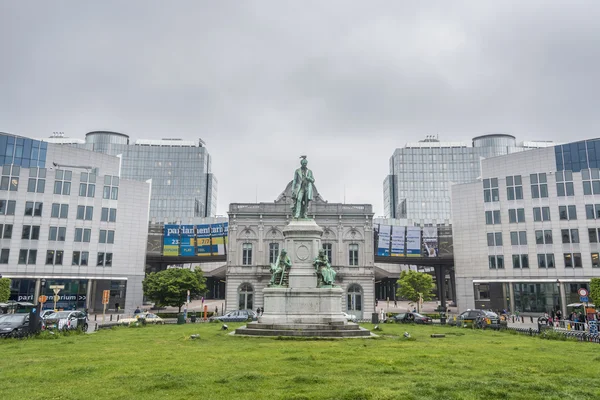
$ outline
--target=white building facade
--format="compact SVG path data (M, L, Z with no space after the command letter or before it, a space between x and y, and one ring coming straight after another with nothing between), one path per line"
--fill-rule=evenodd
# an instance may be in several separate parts
M120 158L94 152L40 141L8 134L0 133L0 164L2 168L0 187L0 275L12 279L11 300L36 303L41 293L48 297L45 309L54 307L54 294L51 286L62 286L57 299L57 308L100 310L103 290L110 290L109 308L132 310L143 301L142 282L144 277L146 245L151 184L120 178Z
M589 278L600 277L599 251L600 205L600 139L594 139L486 159L481 162L481 178L474 183L452 185L452 215L457 298L459 309L476 308L541 313L559 309L566 315L567 304L579 302L577 288L589 288Z
M226 311L241 309L256 309L263 306L262 289L268 286L270 278L270 264L275 262L278 254L284 247L283 228L292 220L291 205L291 182L274 203L242 204L231 204L229 210L229 246L227 260ZM369 318L375 308L373 263L373 214L371 205L328 203L321 198L315 187L315 199L310 205L309 214L324 231L322 238L322 244L333 268L337 271L336 282L345 292L343 299L343 310L360 318Z

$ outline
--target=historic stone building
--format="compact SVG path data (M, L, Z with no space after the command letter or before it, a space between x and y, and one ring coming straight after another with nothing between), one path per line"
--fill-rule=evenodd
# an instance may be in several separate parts
M229 206L229 244L227 262L226 310L247 309L256 309L263 306L262 290L268 285L270 278L270 264L274 263L285 242L282 231L292 218L291 201L291 181L283 193L272 203L244 204L234 203ZM368 204L352 204L330 203L322 199L315 187L314 198L310 205L309 214L323 230L322 245L328 256L331 264L337 273L336 283L343 289L345 294L342 301L343 310L360 318L368 318L375 309L374 287L373 226L373 217L372 206Z

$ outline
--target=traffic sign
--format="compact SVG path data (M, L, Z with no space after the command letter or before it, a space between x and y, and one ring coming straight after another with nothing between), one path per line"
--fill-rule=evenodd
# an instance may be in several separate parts
M43 295L40 295L38 299L39 303L43 303L47 302L47 296Z
M587 303L589 300L590 299L586 296L580 296L580 302Z
M109 302L110 290L104 290L103 293L102 300L102 304L108 304Z
M579 296L584 297L588 296L588 292L587 289L583 288L579 288L581 289L578 289L578 292Z

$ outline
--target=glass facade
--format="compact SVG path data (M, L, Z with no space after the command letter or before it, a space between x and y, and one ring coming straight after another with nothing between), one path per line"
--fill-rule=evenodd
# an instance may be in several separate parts
M211 172L211 159L207 149L199 143L192 144L188 141L172 140L138 141L142 143L131 144L128 136L119 132L88 132L85 144L69 143L67 145L116 156L121 154L121 178L143 181L152 179L152 190L150 208L150 220L154 219L158 222L174 223L178 221L185 221L195 217L212 217L216 215L217 197L217 179ZM117 191L112 190L109 196L116 196Z
M35 167L46 168L46 163L47 147L48 143L41 141L31 139L8 134L4 133L0 133L0 165L7 165L11 164L27 168Z
M509 135L495 134L482 136L473 139L471 146L465 143L441 142L435 139L431 139L411 144L396 150L390 160L390 174L384 179L384 205L387 218L406 218L415 222L436 223L443 223L451 218L450 201L450 184L474 182L481 174L480 159L503 155L528 149L516 144L514 136Z
M561 145L555 146L555 151L557 171L566 171L579 172L584 169L595 168L600 168L600 139L592 139Z

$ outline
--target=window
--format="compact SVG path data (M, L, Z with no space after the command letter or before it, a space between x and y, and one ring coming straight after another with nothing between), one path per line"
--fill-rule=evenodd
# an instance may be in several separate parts
M243 243L242 248L242 265L244 265L248 266L252 264L252 243Z
M14 200L0 200L0 215L15 215L16 201Z
M484 193L484 202L495 202L499 201L499 197L498 180L497 178L493 178L489 179L483 179Z
M592 266L593 268L597 268L600 267L599 258L599 253L595 252L596 253L591 253Z
M72 176L72 171L68 170L63 170L57 169L55 175L54 194L70 195L71 184Z
M0 237L6 239L11 239L12 237L13 225L11 224L3 224L5 225L0 224Z
M24 225L23 228L22 235L22 239L31 240L39 240L40 226L26 225Z
M559 206L559 219L562 220L577 220L576 207L575 205L569 205L567 206Z
M32 264L32 265L36 264L37 254L37 250L33 249L21 249L19 253L18 265L19 264Z
M75 230L75 237L74 241L77 242L90 242L91 233L91 229L77 228Z
M538 263L538 267L541 268L555 268L554 258L554 254L539 254L537 255Z
M332 263L332 243L324 243L323 242L322 247L329 262Z
M117 209L113 208L107 208L103 207L101 213L101 221L110 222L116 222L116 219Z
M506 176L507 196L507 200L519 200L523 199L523 195L522 182L521 175L514 176Z
M494 233L487 233L487 236L488 246L501 246L503 245L502 240L502 233L500 232L496 232Z
M279 243L269 243L269 264L275 264L276 261L279 254ZM101 232L101 237L102 235L102 230Z
M349 244L349 265L352 266L358 266L358 251L359 247L358 244Z
M29 169L28 187L27 192L38 193L44 193L45 189L46 177L46 168L39 168L33 167Z
M501 223L500 216L500 212L499 210L495 210L493 211L487 211L485 212L486 224L490 225L493 224L499 224Z
M486 300L490 299L490 285L488 284L475 284L474 287L475 288L474 292L474 296L475 300Z
M80 178L79 197L95 197L95 189L96 175L92 173L82 172Z
M93 216L93 206L78 206L77 209L77 214L76 219L83 220L92 220Z
M590 169L582 169L581 171L583 186L584 195L600 194L600 174L598 168L594 168Z
M563 254L564 258L565 267L570 268L578 268L582 267L582 264L581 253L565 253Z
M111 244L114 243L114 230L100 230L99 243L107 243ZM278 255L276 255L272 262L269 263L275 263L277 256ZM270 243L270 247L271 249L271 245L274 243ZM277 246L279 245L275 243Z
M72 265L88 266L89 255L89 252L85 251L74 251L73 254L72 261Z
M547 179L545 173L540 173L538 174L531 174L530 179L532 198L548 198Z
M119 176L113 176L107 175L104 177L103 198L105 199L109 199L118 200L118 194Z
M597 228L590 228L588 229L589 241L591 243L598 243L598 238L600 238L600 236L598 233L598 232Z
M61 250L47 250L46 255L46 265L62 265L63 263L63 256L64 252Z
M0 179L0 190L18 191L20 167L16 165L4 165L2 169L2 175Z
M525 222L525 215L523 207L518 209L509 209L509 223Z
M240 287L238 291L238 310L248 309L253 310L253 289L251 285L247 283L243 283Z
M550 211L549 207L534 207L533 209L534 221L550 221Z
M504 269L504 259L503 255L492 255L490 256L489 257L489 268L492 269Z
M574 189L572 171L567 170L563 171L557 171L555 176L556 178L557 194L559 197L570 196L574 196Z
M59 227L51 226L49 229L49 236L48 240L51 241L65 241L66 235L66 227Z
M68 216L68 210L69 206L70 205L66 204L53 203L52 205L51 212L51 218L67 218Z
M513 264L513 268L520 268L522 269L529 268L528 255L526 254L513 254L512 257Z
M518 232L510 232L511 241L511 245L527 245L527 242L526 231L520 231Z
M552 231L550 230L537 230L535 231L536 239L536 244L551 244L553 243L552 236Z
M562 229L561 231L562 243L580 243L579 238L578 229Z
M587 204L585 205L586 213L586 219L600 219L600 204L594 204L596 205L591 204Z
M42 216L43 204L44 203L38 202L33 202L27 201L26 203L24 216Z
M10 249L2 249L0 252L0 264L8 264L9 259Z

